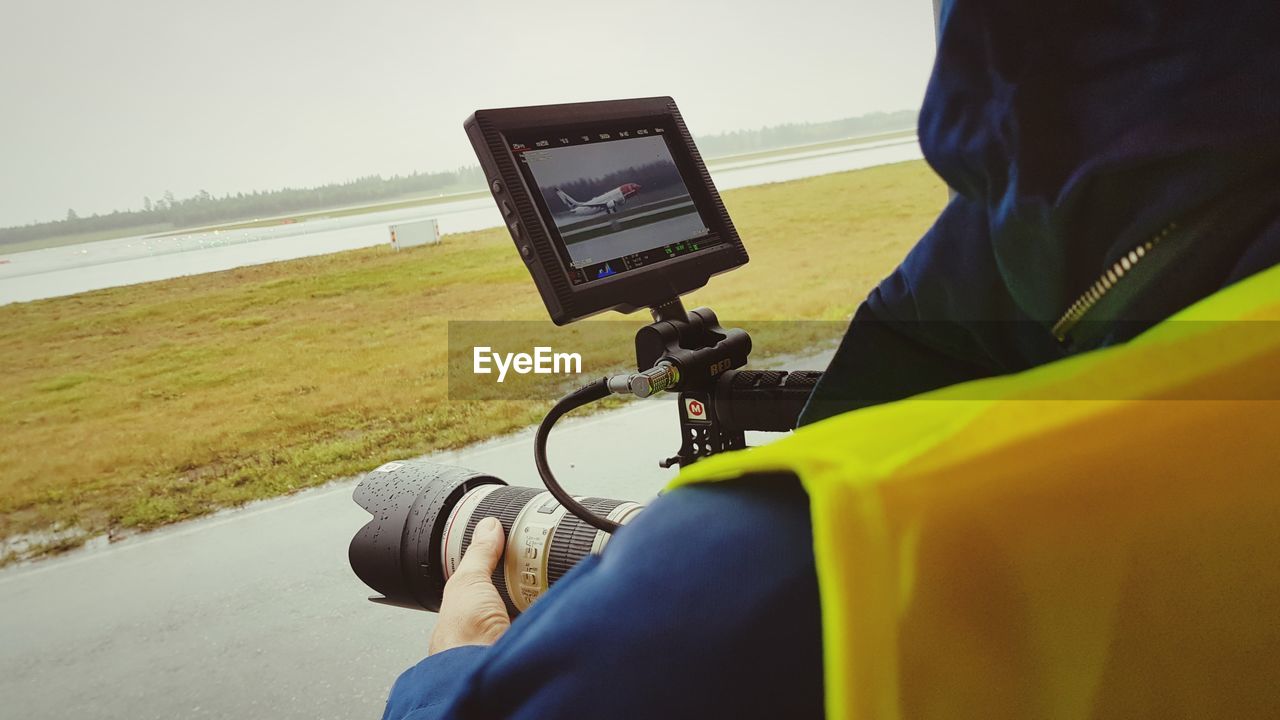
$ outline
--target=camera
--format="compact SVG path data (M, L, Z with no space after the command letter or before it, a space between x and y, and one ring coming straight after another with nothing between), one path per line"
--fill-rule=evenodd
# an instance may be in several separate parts
M514 618L589 553L598 553L611 537L570 514L545 489L510 486L498 478L453 466L423 461L389 462L369 473L358 486L353 499L374 517L356 535L350 545L350 563L361 580L382 595L374 601L404 607L438 611L445 583L456 569L480 519L495 517L501 522L506 540L504 559L494 571L493 582ZM589 497L578 500L593 511L622 525L642 509L634 502Z
M512 616L521 612L586 555L602 551L612 533L642 510L636 502L572 496L559 486L545 454L550 427L567 412L616 392L642 397L678 391L682 447L661 465L687 464L714 453L745 447L745 430L791 430L821 372L743 371L752 343L744 330L724 328L708 307L686 311L679 297L706 284L711 276L743 265L749 259L673 99L663 97L477 111L463 124L518 253L529 270L553 322L560 326L609 309L627 313L649 307L654 322L638 330L635 341L637 372L597 380L560 399L543 420L534 439L534 461L546 489L513 487L490 475L423 461L390 462L365 475L353 498L373 516L350 543L350 563L358 576L381 595L376 602L437 611L445 583L457 566L479 520L491 516L500 519L508 544L493 579Z

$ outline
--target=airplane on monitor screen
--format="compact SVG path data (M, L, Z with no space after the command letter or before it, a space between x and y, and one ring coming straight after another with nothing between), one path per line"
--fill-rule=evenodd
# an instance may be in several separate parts
M556 188L556 194L574 215L590 215L602 212L613 213L641 189L640 185L633 183L626 183L620 186L584 202L579 202L560 189Z

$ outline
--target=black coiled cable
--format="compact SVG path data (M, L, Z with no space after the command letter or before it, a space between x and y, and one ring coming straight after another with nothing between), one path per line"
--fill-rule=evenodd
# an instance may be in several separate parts
M546 488L562 506L584 522L604 532L612 533L620 527L618 523L594 514L565 491L555 478L546 458L546 445L550 430L560 417L574 409L604 398L611 394L606 378L602 378L564 396L554 405L541 422L535 435L534 454L535 465Z

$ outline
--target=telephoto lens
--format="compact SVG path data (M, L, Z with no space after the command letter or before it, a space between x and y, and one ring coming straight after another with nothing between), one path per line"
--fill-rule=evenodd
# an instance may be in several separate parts
M492 578L512 617L522 612L586 555L600 552L611 537L567 512L545 489L511 486L496 477L458 467L422 461L389 462L367 474L354 491L354 500L374 517L354 535L349 548L349 561L358 578L381 595L371 601L438 612L444 586L469 546L475 526L486 517L497 517L507 539L503 558ZM625 525L644 507L633 502L590 497L577 499L594 514Z

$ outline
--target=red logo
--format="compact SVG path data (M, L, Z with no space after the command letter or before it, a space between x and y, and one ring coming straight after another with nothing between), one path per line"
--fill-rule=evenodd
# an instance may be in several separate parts
M690 418L699 419L703 418L705 415L705 407L701 402L695 399L690 399L686 401L686 408L687 414Z

